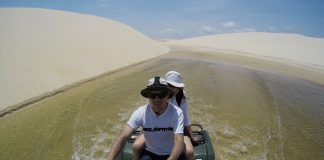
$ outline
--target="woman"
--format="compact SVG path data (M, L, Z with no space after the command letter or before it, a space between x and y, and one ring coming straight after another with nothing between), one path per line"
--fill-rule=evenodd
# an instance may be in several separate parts
M185 149L185 153L186 159L194 159L193 143L195 146L197 142L194 138L191 129L191 124L189 116L188 108L188 104L186 100L186 98L184 94L184 88L185 84L182 81L181 74L175 71L168 71L166 75L166 79L168 83L169 88L173 90L174 94L174 95L170 100L172 103L182 109L184 116L184 137Z
M168 83L169 88L174 91L174 96L170 98L170 101L175 105L182 109L184 116L184 137L185 149L184 153L187 160L193 160L194 158L193 144L196 145L197 143L192 134L191 128L191 124L188 112L188 105L186 101L186 98L184 94L184 89L182 88L186 85L182 82L181 74L175 71L168 71L166 75L166 79ZM140 153L144 150L145 146L145 140L143 135L141 134L136 140L133 145L133 159L136 160L140 158Z

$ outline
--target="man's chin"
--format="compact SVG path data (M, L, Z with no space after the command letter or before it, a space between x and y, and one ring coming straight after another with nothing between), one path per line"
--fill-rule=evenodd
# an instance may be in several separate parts
M160 103L156 104L154 104L154 107L161 107L163 105Z

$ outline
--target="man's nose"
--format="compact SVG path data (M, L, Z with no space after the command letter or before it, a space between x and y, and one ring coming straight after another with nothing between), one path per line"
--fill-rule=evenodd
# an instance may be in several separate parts
M159 100L160 98L159 99L157 95L154 99L153 97L153 100Z

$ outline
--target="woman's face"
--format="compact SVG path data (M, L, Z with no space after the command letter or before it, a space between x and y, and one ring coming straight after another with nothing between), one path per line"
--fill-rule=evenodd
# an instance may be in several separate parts
M179 92L180 88L174 86L170 84L168 84L169 88L175 93L176 96Z

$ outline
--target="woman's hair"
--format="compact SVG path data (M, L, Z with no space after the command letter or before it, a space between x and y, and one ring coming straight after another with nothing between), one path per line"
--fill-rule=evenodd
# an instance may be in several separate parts
M178 94L176 96L176 100L179 107L181 103L181 101L184 97L184 100L186 98L184 94L183 88L180 88Z

